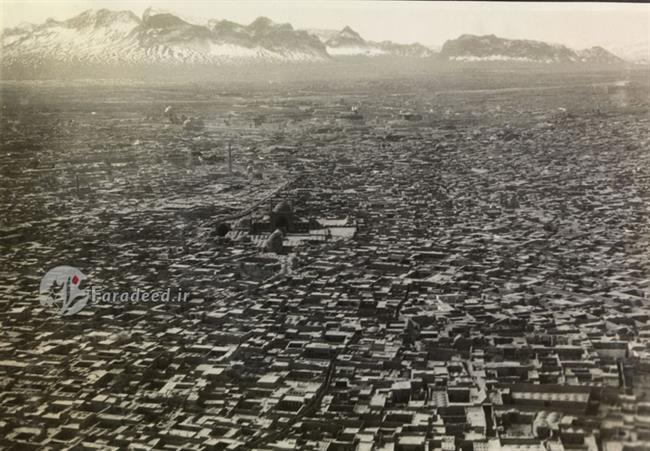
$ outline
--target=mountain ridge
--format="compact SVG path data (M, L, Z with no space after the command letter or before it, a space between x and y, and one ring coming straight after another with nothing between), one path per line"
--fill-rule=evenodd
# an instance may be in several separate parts
M40 24L24 24L2 30L2 76L9 74L45 71L52 67L83 67L87 66L124 67L178 67L192 65L220 67L252 63L321 63L344 57L398 57L421 58L459 63L481 61L547 63L575 63L620 64L624 61L602 47L574 51L565 46L538 41L505 39L492 35L479 36L467 34L445 42L439 52L418 43L404 44L387 41L377 42L365 39L349 25L340 30L311 30L295 29L290 23L276 23L265 17L259 17L246 26L227 20L210 19L198 25L173 13L147 8L141 18L129 10L113 11L106 9L88 10L66 20L49 19Z
M560 44L550 44L543 41L499 38L493 34L483 35L464 34L457 38L446 41L439 54L442 58L452 61L476 62L481 61L503 61L551 64L556 63L581 63L620 64L625 61L602 47L597 46L577 51Z
M333 56L375 56L386 55L404 57L414 57L418 58L435 56L436 52L420 43L406 44L395 43L391 41L368 41L362 38L360 34L355 31L349 26L346 25L341 31L333 30L318 29L314 30L305 30L316 36L326 47L328 53Z

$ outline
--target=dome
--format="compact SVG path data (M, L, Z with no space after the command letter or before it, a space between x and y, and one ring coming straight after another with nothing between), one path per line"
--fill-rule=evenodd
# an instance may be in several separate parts
M264 247L267 252L281 253L283 248L283 233L279 230L275 230L269 237L265 243Z
M274 213L279 214L290 214L292 213L292 209L290 205L286 201L282 201L277 204L273 210Z

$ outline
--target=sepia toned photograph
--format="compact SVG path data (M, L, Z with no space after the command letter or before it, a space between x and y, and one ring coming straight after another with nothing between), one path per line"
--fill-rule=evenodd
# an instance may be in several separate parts
M351 1L67 0L0 0L0 451L650 451L650 4L631 2Z

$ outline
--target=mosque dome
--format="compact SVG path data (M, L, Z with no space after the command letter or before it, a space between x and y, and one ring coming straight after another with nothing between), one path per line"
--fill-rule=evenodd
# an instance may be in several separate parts
M264 249L268 252L281 253L283 248L283 235L281 230L275 230L269 237L265 243Z
M274 213L279 214L291 214L292 212L292 208L289 203L286 202L286 201L282 201L277 204L273 210Z

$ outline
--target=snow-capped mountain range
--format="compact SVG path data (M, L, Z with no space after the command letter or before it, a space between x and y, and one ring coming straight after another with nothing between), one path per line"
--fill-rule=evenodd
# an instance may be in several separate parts
M547 63L582 63L605 64L617 64L624 63L622 59L601 47L597 47L576 51L562 45L530 40L515 40L500 38L494 35L479 36L466 34L456 39L446 41L440 52L440 57L454 61L501 61Z
M328 53L333 56L377 56L381 55L415 57L431 57L437 54L433 50L418 43L410 44L398 44L390 41L374 42L365 40L355 31L346 25L341 31L309 29L306 31L315 36L325 45Z
M303 31L297 31L287 24L276 24L265 18L259 18L249 25L244 26L228 21L210 21L208 26L192 24L172 14L147 9L141 19L128 10L115 12L104 9L96 11L89 10L73 18L63 21L49 20L40 25L30 25L4 30L2 37L2 64L37 64L49 61L93 63L145 63L149 62L175 64L198 63L220 64L248 60L283 61L310 61L329 58L324 45L315 37Z
M439 53L421 44L399 44L388 41L379 42L367 41L351 28L347 26L341 30L296 30L289 24L277 24L266 18L260 17L247 26L224 20L191 21L170 13L148 8L140 18L130 11L88 10L70 19L62 21L50 19L40 25L28 24L2 30L0 59L3 74L37 72L54 66L67 67L129 67L205 65L218 66L255 62L273 63L324 62L341 57L373 57L377 56L427 58L436 58L449 61L516 61L542 63L591 63L607 64L622 63L621 59L601 47L576 52L564 46L532 41L502 39L493 35L481 36L465 35L445 43Z

